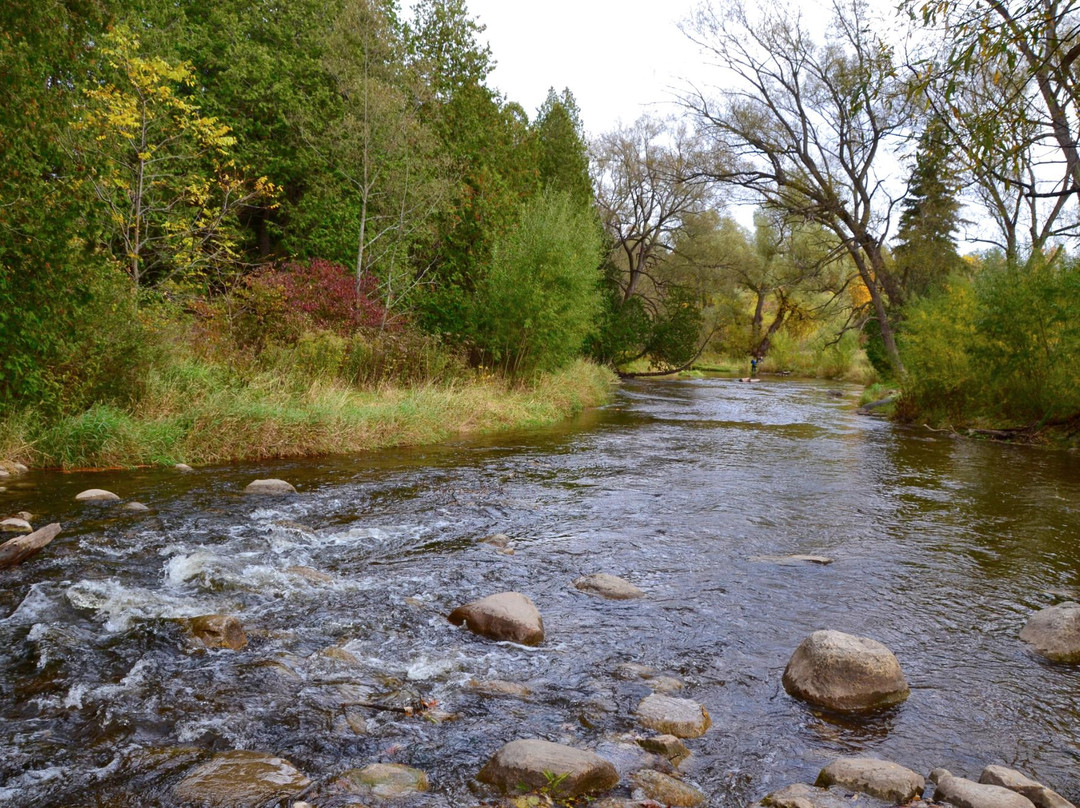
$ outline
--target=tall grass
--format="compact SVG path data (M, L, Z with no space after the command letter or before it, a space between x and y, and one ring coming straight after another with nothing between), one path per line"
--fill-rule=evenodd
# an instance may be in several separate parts
M104 467L183 462L203 464L235 460L355 452L387 447L433 443L464 434L475 435L508 428L551 424L608 399L614 378L609 371L583 361L519 384L477 374L450 382L359 389L336 377L313 377L304 372L282 372L281 368L257 371L244 378L228 367L207 365L190 358L175 358L174 362L150 371L145 394L137 405L124 409L104 404L46 423L23 412L0 423L0 457L45 467Z

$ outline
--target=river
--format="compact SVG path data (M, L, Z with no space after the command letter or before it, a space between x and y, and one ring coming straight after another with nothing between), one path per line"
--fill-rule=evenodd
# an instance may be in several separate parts
M259 465L66 474L36 472L5 481L0 514L31 511L37 526L59 520L65 530L41 555L0 576L0 806L171 806L171 786L210 751L252 749L286 757L317 783L372 761L405 763L429 772L432 791L409 804L447 807L479 804L472 778L499 745L520 737L539 737L618 755L620 739L636 730L633 709L650 690L644 680L619 678L622 662L645 664L685 682L680 694L706 705L714 724L681 768L718 806L741 806L790 782L812 782L821 766L843 753L887 757L923 773L938 765L974 778L988 762L1016 767L1076 802L1080 799L1080 667L1043 663L1017 637L1028 615L1080 588L1080 459L1073 453L968 441L855 414L857 390L823 383L771 380L753 385L710 379L625 383L611 405L559 428L425 448ZM805 635L824 627L876 638L894 650L912 687L910 700L886 713L851 719L814 710L784 693L780 674ZM548 638L537 650L487 641L449 624L445 617L456 605L506 589L526 593L542 612ZM176 619L212 612L240 617L251 641L242 651L192 652ZM647 592L641 600L609 602L572 589L576 576L601 571L623 576ZM456 719L439 723L344 703L407 698L431 700ZM103 487L153 508L143 515L73 501L77 491ZM283 477L301 492L287 499L251 499L240 492L256 477ZM524 699L484 697L469 682L491 678L526 684L532 693ZM832 565L783 565L762 556L829 555ZM503 554L477 540L496 531L511 536L515 554Z

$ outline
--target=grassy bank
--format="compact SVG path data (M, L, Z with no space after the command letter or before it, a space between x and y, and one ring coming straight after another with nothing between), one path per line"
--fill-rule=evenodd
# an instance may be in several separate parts
M196 464L347 452L438 442L458 435L477 435L505 429L549 425L608 400L615 379L610 371L583 361L516 385L502 378L473 373L448 382L360 389L331 376L311 381L311 376L267 371L238 378L227 367L190 360L151 370L138 403L127 408L99 403L82 413L46 420L30 412L15 413L0 424L0 457L35 467L83 468L182 463Z

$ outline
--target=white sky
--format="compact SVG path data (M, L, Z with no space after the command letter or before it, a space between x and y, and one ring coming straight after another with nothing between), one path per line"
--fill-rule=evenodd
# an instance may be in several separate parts
M507 99L521 104L532 118L551 87L570 89L578 103L587 135L599 135L615 127L620 120L628 125L644 112L672 112L676 91L685 86L684 78L700 72L694 47L676 27L690 13L699 0L547 0L543 4L526 0L466 0L470 15L487 28L480 39L488 41L497 65L489 80Z

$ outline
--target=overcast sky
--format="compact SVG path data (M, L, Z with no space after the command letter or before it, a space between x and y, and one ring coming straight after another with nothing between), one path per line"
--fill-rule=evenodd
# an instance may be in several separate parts
M578 102L587 134L596 136L613 128L619 120L629 124L645 111L665 111L654 105L667 103L669 112L677 89L685 86L684 78L700 71L695 48L678 30L677 24L691 13L699 0L549 0L543 3L514 0L466 0L469 13L487 28L482 37L489 43L497 65L489 81L509 99L522 105L532 118L550 87L570 89Z

